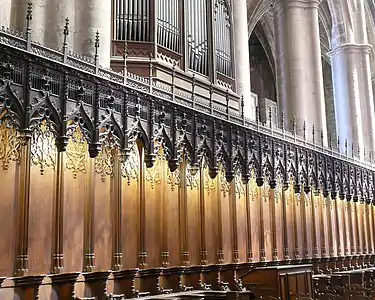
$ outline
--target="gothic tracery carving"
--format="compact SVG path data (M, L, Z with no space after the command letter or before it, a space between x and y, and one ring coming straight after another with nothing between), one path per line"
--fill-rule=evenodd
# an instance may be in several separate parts
M31 141L31 161L34 166L39 166L41 175L43 175L46 168L55 168L56 160L56 153L55 138L53 133L47 120L43 120L41 123L34 127L32 134Z
M138 181L139 177L139 172L140 164L139 155L136 143L134 142L130 148L129 154L122 164L122 168L121 171L122 177L127 179L127 184L130 185L131 181L134 180Z
M73 126L68 128L69 144L68 142L66 153L67 160L66 163L66 169L71 171L73 175L73 178L77 178L78 173L87 173L88 149L88 144L80 127L81 126Z
M0 162L1 160L3 170L8 170L11 161L18 162L20 158L20 152L21 142L17 131L11 124L10 120L6 116L0 120Z

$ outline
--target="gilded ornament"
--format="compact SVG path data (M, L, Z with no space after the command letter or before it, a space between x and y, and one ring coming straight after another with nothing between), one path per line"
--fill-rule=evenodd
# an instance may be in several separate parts
M68 129L68 134L69 138L69 142L67 146L66 155L67 159L66 160L66 169L72 171L73 178L77 178L78 173L86 173L87 169L88 153L88 144L80 127L76 126Z
M168 168L167 173L167 185L168 183L171 187L171 190L174 191L176 186L180 186L181 182L181 179L180 168L178 168L173 172L171 172L170 168Z
M133 143L128 156L124 162L122 163L122 167L121 171L122 177L127 179L128 187L133 179L134 180L138 181L139 177L139 172L140 164L139 155L136 143Z
M204 173L204 189L207 191L208 195L213 191L215 190L215 183L213 179L212 180L209 174L209 171L207 167L204 167L203 171Z
M100 175L101 177L102 182L105 182L106 177L109 176L113 176L114 172L115 157L114 153L116 150L104 144L104 145L98 155L95 159L95 173Z
M56 155L55 136L51 130L50 125L45 119L41 123L33 128L31 139L31 163L36 166L39 166L41 175L45 174L44 173L45 169L50 168L54 169L56 164Z
M193 171L192 167L188 165L186 168L186 183L188 188L189 186L191 190L198 189L199 187L199 177L198 172Z
M158 156L153 166L154 167L148 168L146 170L146 174L145 178L147 182L149 182L152 189L154 189L155 186L161 183L161 177L162 161L164 160L162 157Z
M226 197L226 195L230 193L231 190L230 183L228 183L228 182L225 175L225 170L223 165L221 165L220 168L220 184L221 192L222 192L224 197Z
M243 184L241 179L242 175L239 169L238 168L235 172L234 181L235 185L235 189L236 193L240 198L245 195L245 189L244 184Z
M11 124L9 119L6 117L0 120L0 162L1 160L3 171L8 170L10 161L19 162L20 156L20 151L21 143L18 132Z

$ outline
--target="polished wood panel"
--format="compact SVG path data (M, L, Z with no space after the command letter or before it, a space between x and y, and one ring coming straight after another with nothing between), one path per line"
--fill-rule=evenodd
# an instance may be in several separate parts
M187 160L181 161L173 171L169 167L162 145L155 142L159 150L152 168L147 168L143 140L134 140L126 151L121 151L115 144L107 143L95 159L89 157L87 140L82 129L72 124L68 134L67 152L58 153L51 140L31 139L16 144L18 132L10 126L0 128L0 132L13 152L3 152L0 157L2 165L1 177L3 224L0 230L3 237L0 246L4 254L1 258L1 276L22 275L94 273L83 281L106 281L107 270L131 272L126 274L114 273L114 279L129 284L134 281L134 287L121 288L128 294L143 294L152 285L152 294L173 289L182 290L190 287L221 288L237 284L237 266L242 266L242 272L251 266L312 262L317 273L325 273L349 270L373 265L374 245L374 205L359 198L349 201L317 191L297 190L292 181L287 187L278 181L273 189L267 179L262 186L258 186L254 174L247 183L243 182L240 170L236 169L230 182L224 166L218 165L218 174L213 176L204 159L201 165L191 165ZM43 145L36 148L35 142Z

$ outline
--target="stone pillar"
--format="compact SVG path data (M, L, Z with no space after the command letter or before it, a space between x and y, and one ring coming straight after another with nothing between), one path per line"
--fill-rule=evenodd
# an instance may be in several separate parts
M0 0L0 8L1 6L0 15L0 26L4 26L5 28L9 28L10 26L11 8L12 4L12 0Z
M373 94L371 78L370 53L371 47L368 43L368 39L366 29L364 2L361 0L356 0L353 8L351 21L354 23L354 34L347 36L347 39L335 47L331 53L332 61L334 87L336 110L337 124L338 133L342 140L348 139L349 147L354 143L355 155L358 156L358 147L360 151L360 158L364 159L364 147L368 155L370 151L374 157L375 143L375 114Z
M255 107L254 98L251 94L250 68L249 47L248 43L249 37L247 19L247 7L246 0L236 0L232 2L233 4L233 17L234 39L234 56L236 83L236 93L244 96L244 111L245 117L255 120Z
M336 117L337 135L340 137L341 143L340 142L341 152L345 152L345 139L348 143L348 149L351 149L353 143L356 149L357 147L363 148L362 120L359 90L359 81L357 61L358 53L358 48L353 44L346 44L339 46L328 54L331 56L335 107ZM347 153L351 155L351 150Z
M47 29L45 32L45 46L49 47L56 50L62 50L64 37L63 33L65 24L65 19L69 17L69 33L67 41L69 50L74 48L73 40L74 42L75 14L75 0L48 0L46 4L46 15L45 24Z
M372 156L374 155L375 145L375 141L374 137L375 133L375 119L374 102L372 86L371 74L370 55L372 46L368 44L368 39L366 27L366 21L364 1L362 0L356 0L354 16L355 24L355 34L358 51L358 58L359 90L359 96L361 101L362 121L363 121L364 145L367 153L371 152Z
M358 64L359 90L359 95L361 102L361 110L362 120L363 130L362 128L364 146L366 150L367 155L371 152L372 157L374 157L375 145L375 141L374 137L375 133L375 120L374 101L371 78L370 54L371 50L371 45L364 44L362 45L358 45L358 59L357 66ZM363 147L361 151L363 151Z
M95 42L96 32L99 31L100 39L99 55L100 63L103 67L110 67L111 31L111 1L105 0L86 0L84 1L76 1L75 11L76 9L75 22L75 34L74 51L89 57L94 57L95 53Z
M45 11L46 3L50 0L12 0L11 12L10 27L24 33L26 32L26 17L27 13L28 3L32 3L31 37L32 42L37 42L43 45L46 26L45 22L46 16Z
M293 122L293 116L296 116L296 129L298 135L303 135L303 123L306 122L307 129L306 135L309 140L312 140L312 126L315 125L316 139L320 144L320 132L323 131L324 142L326 145L327 139L327 132L323 82L320 44L318 14L318 7L321 0L274 0L274 7L275 11L274 18L275 22L277 91L280 110L284 112L286 129L291 130Z

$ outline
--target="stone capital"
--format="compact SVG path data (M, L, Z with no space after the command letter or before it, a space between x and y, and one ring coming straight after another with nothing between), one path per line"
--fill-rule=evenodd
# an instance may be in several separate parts
M294 8L317 9L320 4L322 0L273 0L273 4L276 11L281 10L279 9Z
M336 48L326 54L330 57L332 57L341 53L361 53L370 54L372 47L372 45L368 44L358 44L350 43L346 43L338 46Z

